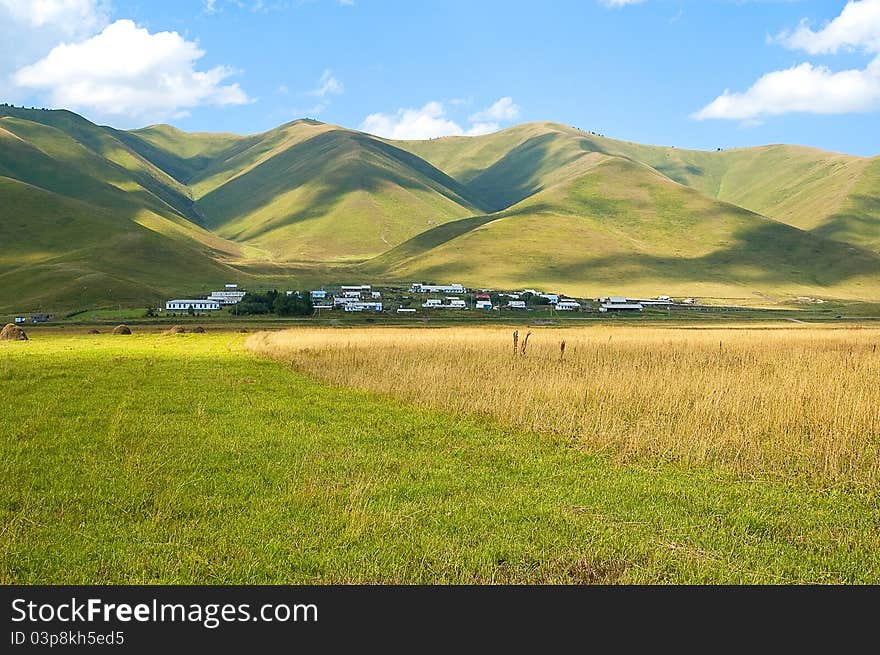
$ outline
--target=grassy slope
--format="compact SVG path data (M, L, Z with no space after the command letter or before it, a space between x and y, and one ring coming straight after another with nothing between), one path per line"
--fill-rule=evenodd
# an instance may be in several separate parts
M857 243L880 252L880 157L872 159L846 200L835 213L813 229L815 233L832 238Z
M405 583L876 582L880 577L874 495L839 489L813 489L799 483L735 477L707 469L615 465L551 439L471 418L414 408L388 398L320 385L282 365L245 354L238 335L52 337L33 329L31 342L0 344L0 394L17 399L0 416L0 583L276 583L401 582Z
M115 211L121 216L131 217L159 231L186 234L203 243L235 253L237 248L194 224L162 199L138 183L128 170L96 153L63 131L40 123L7 117L0 119L0 174L91 205Z
M554 123L530 123L478 138L459 137L402 143L408 148L466 184L472 191L493 201L495 210L502 209L559 181L560 172L588 152L623 157L646 164L673 180L694 188L707 196L737 205L796 227L877 250L880 222L873 214L863 215L862 208L880 199L880 181L870 160L803 147L780 145L715 152L682 150L672 147L649 146L606 138ZM850 226L840 228L841 221Z
M367 270L388 270L398 279L455 279L467 283L512 288L533 284L589 297L617 292L635 295L663 293L723 297L750 297L758 291L788 294L806 293L857 298L875 298L880 291L880 255L824 239L725 203L721 203L667 179L649 167L619 158L607 158L586 172L559 183L496 215L456 222L417 237L368 264Z
M127 132L117 131L119 138L181 182L187 184L209 166L219 160L223 161L251 145L259 138L219 133L187 133L168 125L155 125Z
M361 259L378 254L434 225L480 212L483 208L470 199L461 185L417 157L372 137L326 125L298 122L266 136L262 141L228 160L205 170L194 184L200 210L207 218L208 224L222 236L261 247L280 260L301 261Z
M613 141L558 124L532 123L477 138L456 137L396 144L314 121L296 121L254 136L188 134L163 125L127 133L97 126L69 112L24 110L7 107L0 110L0 174L115 212L121 222L133 222L194 246L202 268L218 262L233 262L245 273L274 278L308 272L309 280L333 278L332 267L380 255L364 269L376 279L416 275L467 277L473 284L558 286L571 292L620 284L619 289L655 290L654 281L694 293L837 293L857 299L873 293L880 270L861 252L850 262L833 264L833 258L848 259L850 251L820 240L804 240L799 233L747 229L736 236L697 229L685 238L681 230L696 199L676 192L645 204L625 165L607 168L597 177L594 170L610 161L639 161L710 196L736 200L823 235L877 249L879 167L867 160L784 146L715 153L686 151ZM600 197L582 199L558 191L599 177L614 211L641 220L624 231L602 217ZM513 224L493 224L469 234L471 225L488 222L484 213L510 206L517 219ZM179 290L192 283L178 257L159 257ZM731 206L717 203L698 210L704 214L739 215ZM58 248L81 249L82 242L74 240ZM150 278L142 286L157 286Z
M0 124L0 241L0 307L12 311L79 309L88 306L141 305L182 293L204 292L205 287L240 275L225 263L243 257L241 248L197 225L186 217L187 208L193 206L187 189L125 146L105 130L69 112L21 110L5 107Z
M236 271L217 261L218 252L192 238L190 230L177 229L176 224L152 215L122 215L119 208L111 210L98 207L0 176L0 298L0 308L10 311L32 311L40 309L77 309L96 306L139 305L158 302L170 294L202 292L205 284L218 284L237 275Z
M28 110L8 107L0 107L0 118L17 119L19 124L26 121L32 124L43 125L61 133L104 161L105 168L117 168L124 172L129 181L128 190L132 190L135 186L165 203L182 215L196 219L189 189L117 138L118 131L96 125L72 112L61 110Z
M623 155L648 164L672 179L697 189L709 196L737 205L805 230L817 230L846 203L857 185L863 181L869 163L867 159L796 146L778 145L729 150L721 152L702 152L644 146L623 143L616 149ZM880 186L874 183L874 193L880 193ZM864 242L856 241L856 245L867 246ZM838 236L847 237L842 231Z

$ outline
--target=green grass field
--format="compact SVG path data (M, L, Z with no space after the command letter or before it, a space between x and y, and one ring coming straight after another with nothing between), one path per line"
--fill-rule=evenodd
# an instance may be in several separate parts
M696 582L738 583L877 582L880 578L880 520L876 489L843 486L817 487L778 478L742 477L707 468L685 468L662 464L621 465L572 447L567 441L515 430L471 416L419 409L382 396L320 384L279 363L246 352L238 334L89 336L33 330L29 342L0 343L0 393L6 400L0 418L0 583L435 583L554 582L565 583Z

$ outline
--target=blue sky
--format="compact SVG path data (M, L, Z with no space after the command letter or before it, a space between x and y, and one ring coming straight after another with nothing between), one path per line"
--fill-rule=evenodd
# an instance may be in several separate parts
M785 142L863 155L880 155L880 0L825 1L809 0L592 0L548 2L339 0L43 0L34 3L0 0L0 94L13 104L72 108L95 121L126 128L167 121L187 131L259 132L303 116L396 137L427 137L445 134L477 134L525 121L550 120L637 142L707 149Z

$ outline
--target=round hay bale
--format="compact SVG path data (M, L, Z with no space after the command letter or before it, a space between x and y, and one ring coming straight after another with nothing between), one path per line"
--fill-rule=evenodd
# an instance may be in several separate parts
M113 329L112 334L117 335L128 335L132 334L131 329L126 325L122 324L117 326Z
M201 326L197 326L192 329L192 333L202 334L206 332L205 328Z
M166 335L172 335L185 333L186 331L185 327L180 325L175 325L168 329L163 333Z
M4 326L2 330L0 330L0 341L26 341L28 338L24 331L17 325L10 323Z
M101 332L97 329L93 329L95 328L92 329L88 331L88 334L93 335L101 334L99 333Z

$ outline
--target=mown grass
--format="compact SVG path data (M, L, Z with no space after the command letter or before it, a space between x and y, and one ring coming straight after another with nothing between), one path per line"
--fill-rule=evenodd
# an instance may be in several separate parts
M0 393L6 401L0 415L0 581L7 583L121 583L540 582L544 583L645 582L875 582L880 581L880 518L874 489L808 484L792 479L745 477L711 468L649 463L622 465L605 456L587 453L570 439L539 434L462 412L441 412L362 391L326 386L268 358L258 358L243 349L244 337L228 334L67 337L35 332L30 342L0 344Z

